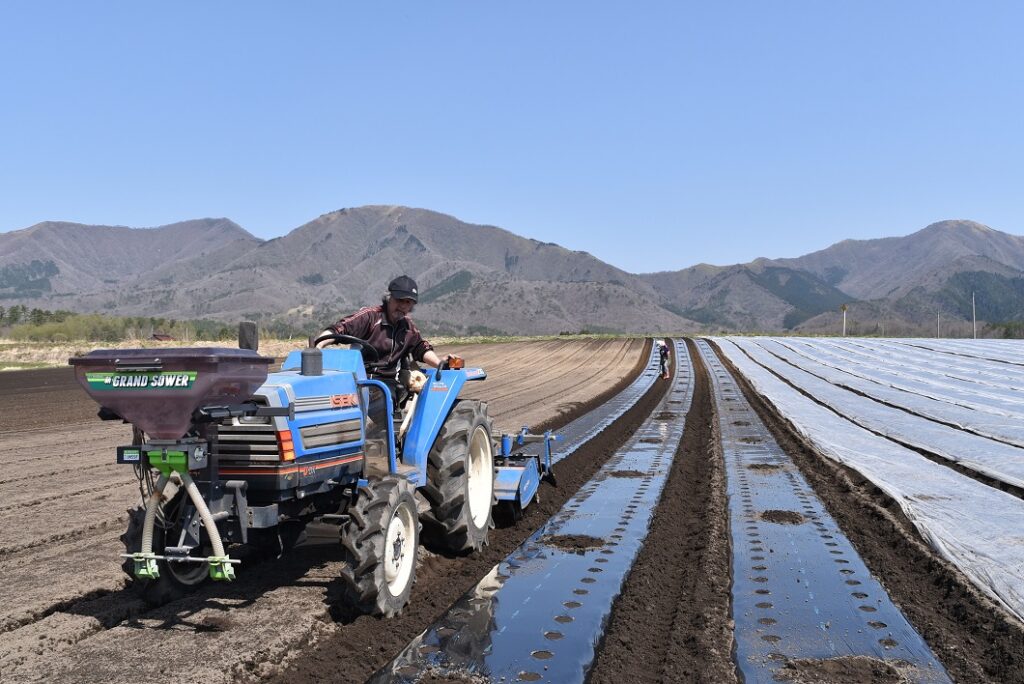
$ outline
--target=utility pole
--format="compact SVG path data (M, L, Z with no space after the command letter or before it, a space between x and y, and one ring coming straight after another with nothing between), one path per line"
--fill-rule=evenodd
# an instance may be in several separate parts
M973 333L973 337L976 341L977 337L977 330L976 313L975 298L975 294L972 290L972 311Z
M846 314L848 308L846 304L841 304L841 310L843 315L842 332L842 336L845 337L846 335Z
M940 338L940 310L937 310L936 325L936 338Z

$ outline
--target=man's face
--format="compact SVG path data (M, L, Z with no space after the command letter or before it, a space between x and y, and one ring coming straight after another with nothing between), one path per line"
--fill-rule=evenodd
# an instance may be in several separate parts
M388 302L388 317L392 322L396 322L406 317L413 309L415 305L415 301L411 299L399 298L391 297Z

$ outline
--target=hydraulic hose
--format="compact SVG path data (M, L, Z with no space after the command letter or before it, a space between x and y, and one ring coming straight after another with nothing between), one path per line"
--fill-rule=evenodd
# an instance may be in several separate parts
M169 480L166 475L161 474L146 505L145 515L142 538L141 553L147 556L152 555L152 548L154 524L157 512L163 498L163 492Z
M180 478L198 513L210 539L214 558L222 558L226 555L221 537L214 519L196 484L188 473L180 473Z

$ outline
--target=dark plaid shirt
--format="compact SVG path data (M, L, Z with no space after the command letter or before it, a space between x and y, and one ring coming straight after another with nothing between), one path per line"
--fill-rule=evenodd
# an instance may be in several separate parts
M346 334L366 340L380 354L380 360L369 365L373 375L391 378L396 377L401 359L409 353L418 362L422 360L425 353L434 347L424 339L413 321L407 315L395 325L387 320L384 305L378 305L371 307L365 307L347 317L341 319L329 328L340 334Z

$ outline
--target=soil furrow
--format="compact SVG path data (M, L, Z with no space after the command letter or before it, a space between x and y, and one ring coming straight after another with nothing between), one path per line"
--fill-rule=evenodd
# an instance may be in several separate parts
M686 340L694 370L694 395L682 440L647 537L616 604L588 681L597 684L631 682L706 682L710 684L737 681L731 657L732 637L730 618L730 549L724 466L717 440L717 423L705 367L691 340Z
M50 483L36 491L29 489L18 488L11 492L4 491L2 498L5 505L0 506L0 514L6 515L20 509L32 508L70 497L87 497L110 491L114 487L111 483L114 479L114 475L123 475L126 469L123 465L113 464L108 472L99 471L93 474L87 482L78 481L76 491L69 495L66 491L66 486L62 486L58 483Z
M30 541L0 547L0 555L6 556L32 549L60 542L74 540L98 530L106 530L124 523L126 519L122 517L121 519L113 519L103 520L41 537L34 538Z

